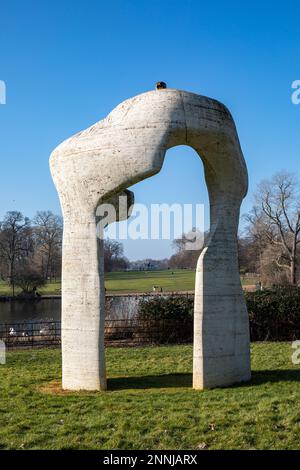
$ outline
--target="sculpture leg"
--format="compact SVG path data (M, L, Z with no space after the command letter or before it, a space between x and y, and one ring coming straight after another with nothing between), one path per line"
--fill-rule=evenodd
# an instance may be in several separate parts
M63 248L62 285L62 362L63 388L71 390L106 390L105 354L104 347L104 306L105 300L103 258L103 241L96 237L96 223L94 215L90 215L73 221L65 216Z
M247 311L239 277L236 242L235 241L224 243L216 240L205 248L199 257L196 274L194 321L193 389L202 389L228 385L239 382L250 380L251 376L250 367L250 359L249 328Z

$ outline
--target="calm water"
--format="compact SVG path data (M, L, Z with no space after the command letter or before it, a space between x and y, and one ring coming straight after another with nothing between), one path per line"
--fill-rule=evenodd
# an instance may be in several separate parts
M19 323L24 322L61 320L61 299L42 299L35 301L23 301L19 300L4 302L0 302L0 324L7 323ZM106 318L116 319L121 318L132 318L136 312L139 298L127 296L122 296L118 297L112 297L106 298Z
M42 321L61 320L61 299L42 299L44 300L32 301L16 301L0 302L0 323L15 323L31 321Z
M57 298L58 299L43 299L35 301L23 301L19 300L8 302L0 302L0 324L7 323L37 322L48 321L61 321L61 299ZM125 295L106 297L105 314L107 320L130 319L134 317L138 311L140 301L145 298L150 299L153 297L157 297L157 295Z

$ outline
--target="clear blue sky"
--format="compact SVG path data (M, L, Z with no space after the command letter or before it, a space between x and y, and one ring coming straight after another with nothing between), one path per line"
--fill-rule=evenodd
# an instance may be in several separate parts
M101 119L122 100L153 88L156 81L165 80L170 87L184 89L219 99L229 107L235 119L249 172L250 183L249 194L243 205L243 212L251 207L251 194L260 180L283 168L297 173L299 168L299 139L300 107L291 104L291 83L300 77L299 45L300 41L300 6L298 2L245 1L153 0L1 0L0 54L0 79L7 83L7 104L0 107L1 198L0 203L0 219L7 210L17 209L32 217L37 210L48 209L59 212L59 202L49 173L48 160L51 150L65 138ZM135 186L136 202L203 202L207 205L207 193L203 178L202 163L190 148L182 147L168 151L163 170L159 175ZM149 256L159 258L170 255L170 242L127 242L124 250L131 259Z

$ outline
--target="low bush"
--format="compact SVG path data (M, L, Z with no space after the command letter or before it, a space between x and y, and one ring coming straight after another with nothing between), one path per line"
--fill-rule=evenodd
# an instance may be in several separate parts
M193 333L193 312L194 298L184 296L161 297L154 298L148 300L144 300L139 304L138 321L135 330L135 339L142 343L161 344L187 343L192 341Z
M161 297L161 296L147 300L140 301L138 315L139 319L146 320L159 318L160 319L170 319L179 320L193 317L193 313L194 301L193 297L180 295L180 296Z
M286 287L277 287L279 288L269 289L263 291L251 292L246 293L246 298L247 306L250 318L256 321L280 320L281 321L296 322L300 320L300 288Z
M292 287L276 287L278 288L255 292L249 292L245 294L250 323L250 333L252 341L280 341L300 339L300 288ZM174 332L172 339L177 341L181 334L181 329L185 332L183 340L185 341L192 336L194 298L190 296L173 296L171 297L159 297L152 299L142 301L139 306L138 320L143 322L144 336L147 334L152 337L156 337L154 333L159 331L159 342L166 337L170 337L170 332L172 328L172 320Z
M300 289L296 287L278 287L276 288L250 293L246 293L246 299L250 322L251 339L254 341L270 340L277 341L300 339Z

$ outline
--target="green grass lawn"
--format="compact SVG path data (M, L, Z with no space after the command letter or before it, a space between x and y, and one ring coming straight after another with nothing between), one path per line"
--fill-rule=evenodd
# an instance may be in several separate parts
M174 270L148 271L138 271L118 272L106 273L105 278L105 284L107 293L115 294L118 293L143 292L151 292L154 284L163 288L163 291L193 291L195 280L195 270L176 269ZM61 291L61 287L60 282L53 282L38 290L44 295L60 295ZM12 295L12 290L4 281L0 281L0 295ZM255 280L249 278L245 278L241 282L246 285L255 284ZM17 294L20 290L16 289Z
M42 288L38 289L39 292L44 295L60 295L61 293L61 285L60 281L56 282L52 282L47 284ZM12 294L12 289L5 281L1 280L0 281L0 296L11 296ZM15 295L16 295L21 292L21 289L17 288L15 288Z
M176 270L146 271L139 271L117 272L107 273L105 276L105 285L108 293L148 292L152 291L153 285L156 285L162 287L164 291L183 291L194 290L195 274L195 270L174 269Z
M252 345L252 361L253 377L251 383L220 389L196 391L191 388L192 350L191 345L115 349L110 347L107 351L108 392L60 392L57 381L60 377L60 350L44 350L8 352L6 365L0 365L0 423L0 448L5 449L194 449L205 446L209 449L300 449L300 366L293 366L291 362L291 345L286 343L259 343Z

